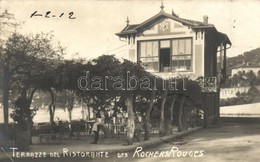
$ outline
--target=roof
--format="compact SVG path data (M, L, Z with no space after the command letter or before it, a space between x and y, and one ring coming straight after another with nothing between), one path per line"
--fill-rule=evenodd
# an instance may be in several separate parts
M193 29L205 29L209 28L214 30L217 32L218 32L218 36L220 40L224 40L226 42L220 42L223 43L231 44L231 43L227 35L223 33L221 33L217 31L213 24L204 23L199 21L197 21L181 18L175 14L169 14L161 10L159 13L143 22L140 24L136 24L132 25L128 24L127 25L121 32L115 34L118 35L120 37L125 37L129 34L135 34L140 33L147 29L148 29L157 23L158 23L164 20L164 19L168 19L168 18L178 22Z
M231 45L232 44L228 36L225 34L221 32L218 32L217 30L218 38L218 45L220 45L222 43L226 44L230 44Z
M123 31L127 31L130 30L130 31L135 29L135 28L139 26L139 24L134 24L132 25L127 25L123 30Z
M260 68L260 65L259 64L250 62L251 63L247 62L249 63L243 63L236 66L232 67L232 69L245 68Z

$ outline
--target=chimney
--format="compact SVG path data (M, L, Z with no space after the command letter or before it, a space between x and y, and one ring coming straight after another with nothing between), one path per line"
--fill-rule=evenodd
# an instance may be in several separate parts
M203 17L203 22L204 24L208 24L208 17L209 16L205 15Z

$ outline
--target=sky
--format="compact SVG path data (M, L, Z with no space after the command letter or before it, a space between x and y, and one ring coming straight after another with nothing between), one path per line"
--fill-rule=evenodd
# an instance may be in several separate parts
M52 32L56 41L60 41L61 44L66 47L66 58L72 58L81 57L91 59L99 56L103 54L114 54L119 57L124 57L126 50L125 42L120 41L115 33L120 32L126 25L126 19L128 15L131 24L139 24L158 13L160 10L161 0L108 0L104 1L100 0L35 0L32 1L28 0L0 0L0 14L6 9L12 13L18 22L23 22L21 26L16 30L24 34L46 32ZM260 32L259 28L260 20L260 0L207 0L163 0L164 7L165 12L170 13L173 11L182 18L202 21L205 14L209 17L209 23L214 24L218 31L228 34L233 46L226 52L228 57L236 56L250 50L260 47ZM45 18L45 12L51 11L50 15L54 15L57 17ZM30 17L36 10L38 14L43 14L43 16L38 16ZM74 19L69 19L69 12L73 12ZM63 13L62 17L58 17Z

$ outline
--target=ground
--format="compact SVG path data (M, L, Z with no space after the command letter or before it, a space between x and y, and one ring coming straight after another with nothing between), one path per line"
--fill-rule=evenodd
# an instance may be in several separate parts
M225 124L221 127L215 128L204 129L184 138L183 142L179 143L183 145L179 145L175 142L166 143L162 145L155 148L147 149L150 151L159 150L170 150L173 146L177 147L181 151L199 151L204 150L202 157L177 157L163 158L151 158L137 159L134 161L151 162L158 162L156 161L168 162L172 161L177 162L185 162L183 161L196 162L223 162L227 161L246 162L252 162L260 160L260 147L259 149L260 141L260 125L256 123L240 123L238 124L234 123Z
M218 127L203 129L184 137L174 141L163 142L161 145L144 149L138 152L134 149L132 152L114 153L109 153L109 158L64 158L49 158L25 160L19 159L13 159L17 162L23 161L30 162L28 161L45 162L47 161L52 162L60 162L67 161L65 162L78 161L90 161L97 162L102 161L120 162L124 161L135 162L155 162L159 161L166 162L182 162L186 161L193 162L209 162L230 161L243 162L260 161L260 147L259 149L260 141L260 125L257 123L223 123ZM172 148L174 152L170 153L170 157L163 157L159 158L153 157L148 158L142 157L147 151L151 153L157 151L160 153L159 154L165 151L171 151ZM182 153L184 156L187 150L188 151L186 157L177 157ZM177 149L179 150L178 154L175 150ZM194 157L195 154L200 157ZM165 154L161 156L168 156ZM140 147L135 149L141 149Z
M220 115L224 117L224 116L239 117L237 116L243 117L247 116L248 117L260 117L260 103L253 103L249 104L239 105L228 106L220 107Z

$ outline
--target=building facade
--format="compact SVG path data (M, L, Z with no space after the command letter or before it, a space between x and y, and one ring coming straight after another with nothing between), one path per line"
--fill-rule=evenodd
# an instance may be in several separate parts
M247 62L245 63L244 63L235 67L234 66L231 70L231 76L235 76L234 75L239 73L240 72L245 73L243 74L251 72L253 72L257 77L260 73L260 65L257 63L253 63Z
M115 34L120 38L127 42L128 60L139 63L148 71L163 78L182 76L195 79L199 77L212 78L216 78L216 80L224 78L226 69L226 50L232 45L227 35L218 31L213 24L208 24L208 16L203 16L202 22L181 18L173 12L169 14L164 11L164 6L162 5L159 13L146 20L139 24L132 24L131 25L127 17L126 25L121 32ZM205 93L205 97L206 101L205 106L206 120L212 120L217 117L219 117L219 109L218 105L219 95L219 89L213 93Z

